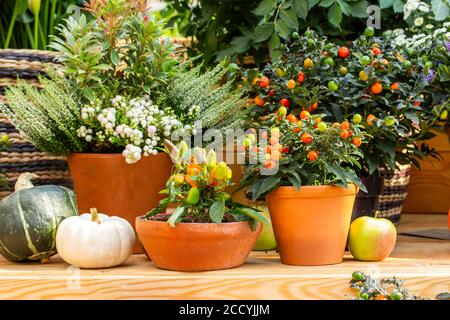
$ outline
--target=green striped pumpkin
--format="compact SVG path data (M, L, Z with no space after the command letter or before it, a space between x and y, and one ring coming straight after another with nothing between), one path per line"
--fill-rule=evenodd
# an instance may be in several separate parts
M16 184L16 191L12 194L5 198L0 203L0 254L5 258L11 261L40 261L45 260L56 253L56 247L55 243L57 227L64 218L78 214L75 195L72 191L64 187L53 185L38 186L34 187L29 180L36 177L33 173L24 173L19 178Z

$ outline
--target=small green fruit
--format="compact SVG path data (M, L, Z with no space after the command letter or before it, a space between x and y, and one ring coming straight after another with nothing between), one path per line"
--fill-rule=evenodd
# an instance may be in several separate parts
M364 277L362 273L358 271L354 271L352 274L352 279L355 281L360 281L364 279Z
M333 81L329 81L328 84L328 89L331 91L337 91L339 86L338 85L335 81L331 80Z
M329 57L328 57L324 59L324 63L330 66L331 67L335 66L334 65L334 61L333 58Z
M292 36L293 39L299 39L299 33L297 32L293 32L291 36Z
M374 28L370 27L367 27L364 31L364 35L368 37L370 37L374 36L375 32Z
M409 60L405 60L402 65L404 69L408 69L411 68L411 64L412 65L410 61Z
M388 116L386 117L385 117L383 121L386 126L389 127L394 125L395 123L395 118L392 116Z
M442 120L446 120L448 117L448 112L447 110L443 110L440 115L440 119Z
M371 60L369 56L365 55L361 57L360 60L359 60L362 65L366 65L370 64Z

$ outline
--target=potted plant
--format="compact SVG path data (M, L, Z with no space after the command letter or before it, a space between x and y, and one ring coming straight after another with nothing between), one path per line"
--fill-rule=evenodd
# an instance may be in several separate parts
M160 192L167 196L152 210L145 215L136 219L136 229L147 254L157 267L164 269L184 271L201 271L233 268L242 265L251 251L261 230L261 222L267 222L259 210L232 201L229 194L225 192L225 188L231 183L231 170L224 161L217 163L215 152L211 149L206 155L206 150L201 148L189 149L183 140L177 147L167 141L167 150L175 163L170 178L167 182L166 188Z
M53 38L52 48L59 51L58 60L62 66L56 71L48 68L49 78L39 77L40 84L43 88L39 91L22 82L9 88L6 93L8 104L0 108L25 137L42 151L57 155L67 155L68 162L80 211L86 212L93 207L110 215L122 216L134 225L135 218L156 206L162 197L158 192L163 188L170 175L172 164L169 156L164 152L163 139L168 138L175 140L196 134L200 125L195 124L201 119L203 127L234 127L241 120L235 115L234 108L239 108L241 94L230 85L220 86L220 80L229 72L227 64L220 64L204 73L199 67L190 70L191 60L182 63L178 48L162 37L163 31L160 23L151 19L146 15L147 1L109 1L89 0L83 8L89 12L90 17L77 11L59 26L60 38Z
M267 115L260 129L259 137L255 136L244 142L249 154L246 172L242 180L241 188L248 187L254 201L265 195L282 263L296 265L320 265L340 263L343 258L354 200L358 188L365 189L356 173L362 153L359 147L364 143L367 136L360 125L346 121L331 124L322 120L323 115L312 115L306 110L302 111L299 119L293 114L288 114L286 107L282 106L275 113Z
M355 123L362 125L368 133L368 143L360 146L364 156L358 174L368 187L368 194L359 193L355 207L355 217L360 214L373 214L377 209L378 199L382 200L384 208L380 214L386 214L395 211L391 219L398 220L402 201L406 196L407 172L410 164L418 165L417 158L421 159L427 155L436 156L436 152L425 144L419 146L416 142L430 138L430 128L435 127L435 120L429 117L431 108L423 102L427 97L428 83L423 80L422 64L409 61L396 50L389 48L387 39L375 37L369 32L352 42L338 45L308 30L302 37L285 47L281 58L268 65L260 72L253 70L247 71L244 78L255 99L248 109L250 125L259 123L269 114L275 111L281 106L288 108L291 113L298 115L303 110L313 113L323 113L332 121L340 121L350 119ZM402 189L391 188L392 178L396 169L402 169ZM400 190L401 194L389 194ZM389 201L395 195L396 202ZM386 188L382 187L385 176ZM387 209L391 203L395 207Z

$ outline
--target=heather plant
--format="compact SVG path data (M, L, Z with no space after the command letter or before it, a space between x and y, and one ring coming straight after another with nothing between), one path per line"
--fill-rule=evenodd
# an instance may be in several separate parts
M182 113L189 113L193 105L199 107L203 128L218 128L223 129L240 127L243 121L241 112L246 101L242 98L243 93L238 90L234 89L232 81L227 81L225 84L221 85L222 80L228 72L228 67L224 64L219 64L214 68L201 73L202 66L200 65L189 70L181 69L175 76L169 87L168 93L168 97L173 105Z

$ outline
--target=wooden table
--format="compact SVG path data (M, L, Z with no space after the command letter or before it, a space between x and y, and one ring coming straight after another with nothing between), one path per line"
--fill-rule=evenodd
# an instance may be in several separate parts
M252 253L247 264L239 268L221 271L194 273L173 272L156 269L144 255L136 255L131 257L126 265L110 269L94 270L80 270L66 264L57 256L52 258L49 264L30 263L16 264L0 259L0 299L350 299L354 291L347 288L352 271L358 270L383 277L398 276L406 281L405 285L414 292L425 297L435 297L439 292L450 291L450 241L435 240L403 236L399 236L393 256L379 263L367 263L355 261L348 254L342 264L328 266L302 267L282 265L276 253ZM447 228L447 216L428 215L403 215L399 231L436 227Z

